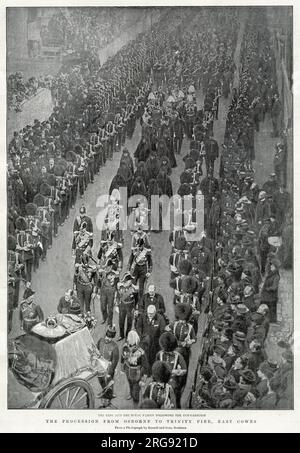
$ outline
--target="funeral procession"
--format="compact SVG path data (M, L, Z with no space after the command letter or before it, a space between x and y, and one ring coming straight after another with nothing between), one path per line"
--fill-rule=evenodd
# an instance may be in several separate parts
M53 7L7 8L7 167L7 408L12 409L80 409L290 410L294 408L293 254L293 60L292 7L184 6L136 7Z

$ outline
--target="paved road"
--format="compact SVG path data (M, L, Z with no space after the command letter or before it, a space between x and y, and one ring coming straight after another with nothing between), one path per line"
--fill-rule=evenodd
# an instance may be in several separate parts
M46 316L56 313L56 309L59 299L64 293L66 289L71 287L74 268L73 260L71 256L72 230L73 222L82 203L86 206L87 212L92 218L95 226L95 220L98 213L97 200L100 195L107 194L110 183L116 173L119 163L120 153L115 153L113 161L107 163L106 167L102 168L99 175L95 177L95 184L90 184L82 199L78 199L75 208L71 213L70 217L60 229L58 237L54 240L52 249L48 252L46 262L41 262L40 267L37 272L33 274L32 286L36 293L36 299L40 304ZM163 296L166 302L167 315L174 320L173 293L169 286L169 279L170 275L168 261L170 254L170 248L168 240L169 230L164 232L151 234L151 241L153 248L153 255L154 267L149 282L154 282L158 290ZM124 376L117 372L115 390L117 397L113 402L118 408L131 408L131 402L125 400L129 390ZM179 185L179 178L184 168L182 158L188 151L188 141L184 139L181 156L177 158L178 164L171 177L175 194ZM215 135L220 145L223 139L227 106L228 102L221 101L219 121L215 122ZM138 123L135 132L131 140L127 140L126 145L130 152L133 153L140 139L141 133ZM190 377L187 384L187 395L190 387L198 355L198 343L193 348L190 371ZM125 267L129 256L131 234L127 231L125 235L124 253ZM10 337L14 337L21 334L18 319L18 312L14 312L13 327ZM93 335L96 340L105 334L105 327L98 324ZM94 253L98 250L100 238L100 232L95 230ZM19 385L17 395L14 390L12 400L20 399L19 404L22 404ZM101 321L100 307L96 305L96 317ZM203 101L202 95L198 94L198 104L202 105ZM115 313L114 323L118 325ZM200 320L200 329L203 324ZM200 330L199 337L202 335Z

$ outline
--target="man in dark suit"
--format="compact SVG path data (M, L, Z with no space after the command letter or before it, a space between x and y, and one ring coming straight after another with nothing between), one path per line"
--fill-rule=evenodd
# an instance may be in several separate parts
M139 304L139 311L142 313L146 313L149 305L154 305L158 314L164 315L165 311L165 305L163 297L160 294L156 293L156 289L154 285L150 284L148 287L148 291L143 297Z

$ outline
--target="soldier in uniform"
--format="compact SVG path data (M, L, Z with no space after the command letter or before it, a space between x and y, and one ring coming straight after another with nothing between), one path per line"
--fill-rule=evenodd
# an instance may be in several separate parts
M93 235L94 234L88 231L87 230L87 226L86 222L82 222L80 226L80 230L74 232L75 242L75 264L81 262L82 256L88 255L91 256L91 243Z
M133 236L132 245L132 251L129 260L128 265L128 269L130 269L131 274L135 280L135 284L139 283L139 302L143 298L145 284L151 273L153 264L152 262L151 249L148 245L149 244L148 237L146 240L144 234L136 240L136 236Z
M44 320L44 315L42 310L40 306L35 303L34 296L35 292L30 287L25 289L23 299L24 297L24 301L20 304L20 325L21 329L28 333L31 331L32 327Z
M188 304L182 303L178 303L175 307L175 315L176 321L173 322L166 327L166 331L172 332L177 340L178 344L178 350L182 355L185 360L187 367L189 366L190 352L191 345L195 343L196 337L193 327L188 321L191 317L192 313L192 307Z
M17 234L16 235L16 250L20 253L21 259L23 262L25 267L24 272L26 281L31 282L33 261L34 257L33 252L34 246L32 238L31 232L28 228L27 222L24 217L19 217L16 221Z
M106 126L106 132L108 140L108 150L107 156L109 160L112 160L113 156L114 151L115 153L116 139L116 132L114 123L112 121L108 121L107 125Z
M87 232L92 233L93 233L93 226L91 218L86 214L86 208L82 205L79 211L79 216L76 217L74 222L73 229L73 233L79 232L83 223L85 223L85 228ZM76 234L73 234L73 239L72 246L73 254L75 254L76 246ZM93 240L94 239L90 238L89 244L92 249L93 244Z
M112 326L113 315L113 311L117 290L117 282L119 277L119 273L114 270L111 265L106 271L105 269L101 277L100 299L102 318L103 318L102 323L103 324L107 322L108 326Z
M23 278L24 270L24 263L21 256L20 252L16 250L16 239L13 235L9 235L7 244L8 248L8 253L7 258L8 264L8 268L11 280L11 285L13 289L13 294L12 296L14 309L18 306L19 298L20 282Z
M219 147L217 141L211 137L210 137L205 140L204 145L205 143L205 153L206 171L208 176L211 172L212 176L214 173L214 164L215 160L219 157Z
M184 135L184 130L185 126L184 121L181 115L181 114L176 112L176 113L173 125L174 136L173 141L174 151L177 155L181 153L182 143Z
M171 369L171 378L169 382L172 386L174 390L176 397L176 406L179 410L181 406L180 404L181 396L186 382L187 372L187 366L185 361L183 357L177 350L178 343L173 333L171 332L164 332L161 336L159 342L161 349L158 353L156 359L157 360L167 363Z
M156 403L157 408L164 409L169 409L176 408L176 397L174 391L172 387L169 383L171 376L171 370L170 366L166 363L161 361L156 361L152 367L152 377L153 381L147 386L143 393L143 400L148 398Z
M74 289L76 290L79 301L81 308L81 312L84 313L90 312L91 298L93 293L95 273L93 269L86 262L86 257L82 256L81 261L83 262L75 264L75 271L73 281L74 285Z
M127 319L126 337L133 326L134 318L134 312L136 308L137 304L137 287L133 284L133 280L132 276L128 273L126 273L121 281L117 285L117 297L116 299L119 312L119 324L120 336L117 341L122 341L125 337L125 322Z
M135 405L139 402L140 390L140 382L145 380L145 379L150 373L148 361L144 350L140 344L140 338L138 334L135 330L131 330L128 334L126 342L122 348L121 356L121 360L122 368L126 375L128 382L130 390L130 394L127 399L132 399Z
M97 343L97 347L99 352L100 359L104 359L104 361L108 364L105 376L98 377L102 389L108 388L104 393L104 395L102 391L101 396L106 399L110 400L114 397L113 390L114 377L115 371L119 361L119 350L117 344L114 340L116 335L116 331L115 327L108 326L105 336L105 338L100 338Z
M287 181L287 150L283 143L278 143L276 146L274 159L273 161L274 169L279 185L284 185L282 186L286 187Z

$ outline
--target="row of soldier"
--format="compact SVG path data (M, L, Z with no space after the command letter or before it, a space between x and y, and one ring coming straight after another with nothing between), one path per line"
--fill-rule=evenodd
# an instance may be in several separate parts
M238 143L243 133L252 120L255 110L254 99L259 88L258 81L252 75L252 60L256 58L255 51L260 35L254 16L248 26L252 33L245 33L242 58L245 63L241 77L238 98L233 100L230 109L225 138L230 137L222 156L223 164L221 178L220 214L218 219L219 233L214 254L214 276L206 309L208 317L204 345L195 379L195 386L191 401L191 408L252 409L271 409L292 407L293 356L289 337L279 343L282 353L281 364L268 357L266 350L266 339L270 329L270 324L279 322L277 314L280 260L278 251L280 247L283 224L290 211L290 196L283 187L284 181L275 174L264 184L261 191L255 181L251 162L251 153L243 154L244 143ZM260 47L260 54L268 61L272 61L271 50L267 39ZM264 72L272 74L272 68L266 64ZM277 144L277 150L284 147L284 142ZM257 127L264 118L260 116ZM266 113L273 114L267 108ZM256 190L256 197L252 194Z

